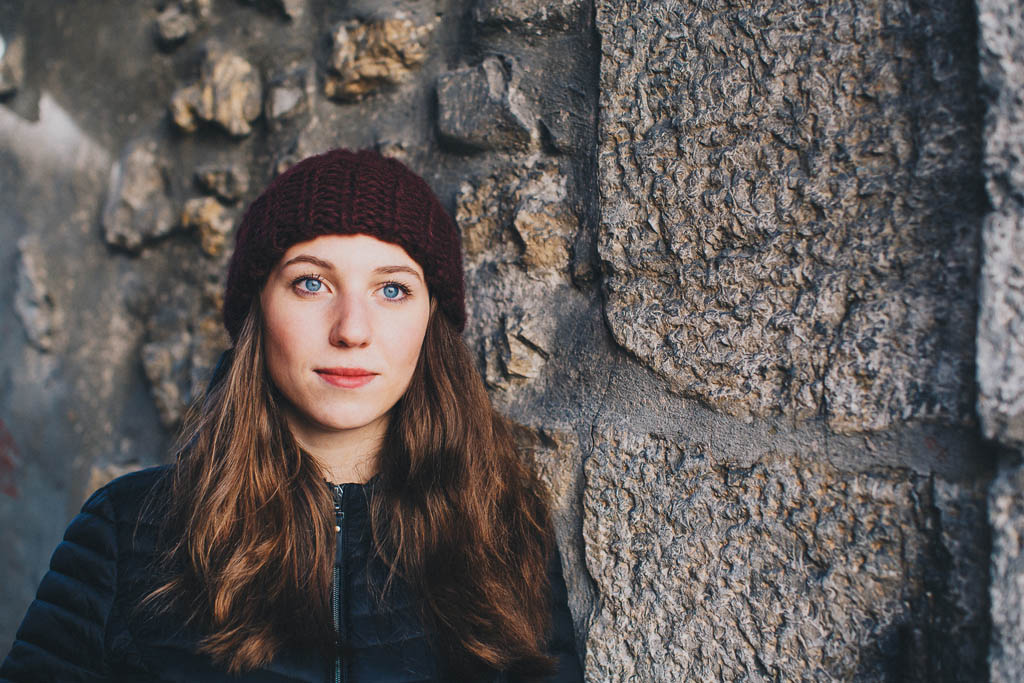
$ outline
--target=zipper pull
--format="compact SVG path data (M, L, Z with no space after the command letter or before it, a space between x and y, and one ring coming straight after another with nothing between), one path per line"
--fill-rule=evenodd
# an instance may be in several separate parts
M336 533L341 533L341 524L344 518L343 502L344 496L344 490L342 486L337 484L331 484L333 494L336 523L335 529Z

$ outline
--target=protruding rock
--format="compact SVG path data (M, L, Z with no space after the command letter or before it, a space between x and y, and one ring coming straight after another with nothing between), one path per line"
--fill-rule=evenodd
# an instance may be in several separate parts
M441 137L458 145L478 149L524 150L530 147L533 137L532 118L521 95L516 88L515 63L509 58L488 57L478 66L458 69L443 75L438 79L437 92L439 115L438 125Z
M520 263L528 272L567 272L570 260L570 247L578 229L578 220L568 200L567 177L557 165L545 163L528 170L485 177L472 184L464 182L456 196L455 218L460 227L467 266L473 268L484 262ZM506 228L512 228L514 235L505 235Z
M130 250L138 250L145 242L164 236L175 227L174 211L167 193L166 167L155 140L146 140L131 147L124 157L113 165L107 201L103 213L104 236L108 244Z
M223 253L227 238L233 229L234 219L232 213L213 197L203 197L188 200L183 210L181 220L183 227L196 229L199 235L202 250L209 256L214 257Z
M426 60L425 38L433 28L433 24L419 26L404 17L397 16L378 21L368 22L349 21L338 24L331 33L332 46L324 87L325 94L331 98L341 100L356 100L384 86L397 84L406 80L411 71Z
M180 309L161 308L147 323L147 341L141 351L141 358L146 376L149 381L151 393L162 423L168 429L173 429L179 424L190 402L205 391L213 368L222 350L228 347L229 343L217 311L208 307L191 320Z
M570 153L574 148L575 138L573 122L574 113L568 109L562 108L543 114L540 118L543 134L546 144L550 146L553 151L559 153Z
M176 426L181 419L188 402L188 397L184 394L179 378L187 373L191 347L191 335L186 329L176 335L172 335L144 344L141 353L144 370L151 387L151 392L163 426L170 429Z
M206 19L210 11L210 0L179 0L167 4L160 10L155 23L155 30L157 41L165 47L171 47L183 42L194 33L202 21Z
M547 348L549 345L543 321L536 316L520 314L506 316L504 323L504 333L507 346L507 354L503 359L505 369L508 375L515 378L536 379L549 355Z
M269 123L279 123L296 117L309 110L310 96L316 87L312 82L312 70L305 68L297 68L273 77L268 84L264 107L266 117Z
M455 219L460 228L463 248L468 264L489 256L494 256L496 251L508 246L498 237L503 224L504 202L508 186L498 178L488 176L474 184L463 182L456 196Z
M276 119L287 115L296 109L300 102L304 94L302 90L296 87L282 86L274 86L271 90L267 102L267 117Z
M180 4L175 3L169 6L158 15L156 22L156 33L158 41L164 46L172 46L184 41L195 31L197 26L195 18L189 13L182 11Z
M499 337L484 339L485 380L492 388L508 389L515 383L536 379L550 356L550 349L552 345L554 320L544 318L521 310L517 310L502 317L502 329Z
M571 241L578 228L578 221L572 209L568 206L565 185L565 177L549 173L544 173L528 181L521 190L523 198L516 208L512 224L524 247L522 261L527 270L548 269L566 271L569 265Z
M225 202L235 202L247 192L249 187L249 178L248 171L241 165L206 165L197 169L195 173L195 180L203 190L215 195Z
M8 43L3 36L0 36L0 97L14 93L22 84L24 77L24 62L25 52L24 39L20 36L13 39Z
M41 351L49 351L54 348L56 336L60 328L60 313L54 302L49 286L50 276L44 265L44 247L36 235L25 235L18 242L17 288L15 295L14 308L24 327L27 336L31 344Z
M539 34L550 30L565 31L579 25L582 15L583 3L579 0L480 0L473 11L474 20L486 26L501 26Z
M198 82L178 90L172 98L171 111L175 124L187 132L195 132L200 121L215 122L234 137L247 136L251 131L251 124L260 114L262 103L262 89L259 74L249 62L235 54L211 45L207 50Z

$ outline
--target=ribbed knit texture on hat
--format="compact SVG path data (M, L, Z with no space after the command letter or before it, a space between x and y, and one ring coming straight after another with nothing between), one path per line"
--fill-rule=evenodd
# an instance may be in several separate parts
M257 295L274 267L292 245L330 234L364 234L401 246L423 269L429 291L437 300L440 309L461 332L465 324L464 283L459 230L424 180L397 160L386 158L371 150L355 152L339 149L305 159L275 178L246 211L237 230L235 250L229 265L223 312L224 324L234 343L253 299Z

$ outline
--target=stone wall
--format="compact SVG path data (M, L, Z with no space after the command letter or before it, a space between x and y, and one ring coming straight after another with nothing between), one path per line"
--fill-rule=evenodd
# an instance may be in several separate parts
M1021 107L1021 95L1024 91L1024 3L979 2L981 75L988 106L985 122L984 173L991 206L982 226L982 242L985 258L981 274L977 356L978 410L984 435L999 448L999 472L990 490L988 515L993 529L993 549L991 573L992 637L990 656L992 682L1017 681L1024 675L1024 570L1021 541L1024 530L1024 473L1019 462L1024 446L1024 111Z
M144 3L28 3L0 5L0 254L0 490L0 516L12 549L0 562L0 643L8 643L64 525L90 490L123 471L163 461L174 428L226 341L217 312L232 232L244 205L288 163L334 146L373 147L406 161L434 186L462 229L470 316L466 337L498 406L522 425L522 442L551 490L580 649L589 680L823 679L980 680L991 677L1011 681L1024 670L1019 577L1020 473L1011 456L1021 441L1020 273L1021 247L1021 8L1011 0L914 2L661 0L452 0L328 3L323 0L156 0Z

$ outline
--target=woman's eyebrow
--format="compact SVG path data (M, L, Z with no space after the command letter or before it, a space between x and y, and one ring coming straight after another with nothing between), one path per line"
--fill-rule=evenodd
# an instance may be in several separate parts
M309 263L324 269L333 270L334 266L331 263L310 255L301 254L284 263L282 269L296 263Z
M414 276L422 282L422 277L413 269L407 266L397 265L393 265L391 266L384 266L376 268L373 272L379 274L385 274L406 273Z

